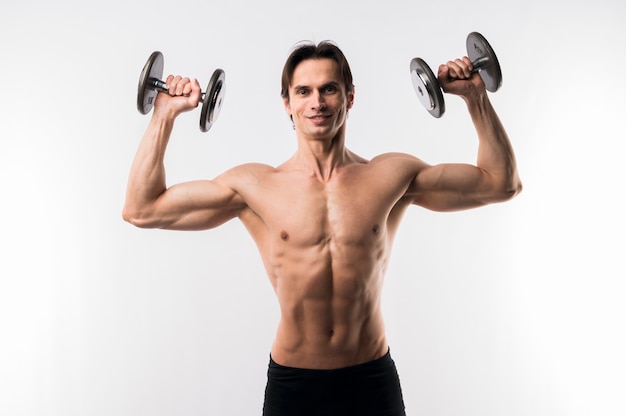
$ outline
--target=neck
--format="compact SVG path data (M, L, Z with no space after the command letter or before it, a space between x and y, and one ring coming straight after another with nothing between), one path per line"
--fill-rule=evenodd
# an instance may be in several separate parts
M348 159L348 152L344 144L344 129L341 129L336 136L330 139L324 139L305 137L298 134L298 149L292 160L298 167L316 177L323 182L327 181L331 178L338 168L345 164Z

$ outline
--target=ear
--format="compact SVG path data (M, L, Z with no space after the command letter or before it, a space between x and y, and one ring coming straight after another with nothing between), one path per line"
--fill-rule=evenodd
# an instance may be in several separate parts
M292 112L291 110L289 98L283 98L283 102L284 108L287 114L291 119L292 117Z
M347 98L347 109L350 110L353 106L354 105L355 89L353 88L351 92L348 93Z

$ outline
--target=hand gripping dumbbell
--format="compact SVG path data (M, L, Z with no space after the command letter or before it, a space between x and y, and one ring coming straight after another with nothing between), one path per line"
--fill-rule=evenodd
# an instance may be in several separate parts
M487 90L491 92L497 91L500 87L502 83L502 75L500 66L497 58L493 50L487 40L479 33L473 32L468 35L466 42L467 54L473 66L472 72L478 72L485 84ZM430 114L437 118L441 117L445 111L445 104L442 90L437 78L425 61L420 58L414 58L410 64L410 69L411 77L414 89L419 99Z
M153 108L156 97L159 92L169 93L167 86L161 79L163 75L163 54L158 51L154 51L149 57L141 73L138 86L137 105L138 111L142 114L147 114ZM201 93L201 97L202 103L200 121L199 125L202 132L207 132L216 120L222 107L225 91L225 72L221 69L216 69L213 74L207 86L206 91Z

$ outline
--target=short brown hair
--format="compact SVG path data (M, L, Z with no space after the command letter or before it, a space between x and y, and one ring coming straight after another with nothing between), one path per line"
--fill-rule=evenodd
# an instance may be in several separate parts
M303 42L297 45L292 51L283 67L281 85L281 96L285 99L289 99L289 90L295 69L301 62L310 59L319 59L326 58L334 60L339 66L340 73L344 83L347 93L353 92L354 88L352 74L349 65L345 56L336 44L330 41L323 41L316 45L311 42Z

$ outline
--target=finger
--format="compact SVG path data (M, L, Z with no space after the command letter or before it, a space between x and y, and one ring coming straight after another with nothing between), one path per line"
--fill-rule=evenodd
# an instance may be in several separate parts
M472 75L473 65L471 61L467 57L463 57L450 61L446 64L449 68L450 72L450 79L469 79Z
M471 72L467 64L461 59L457 59L446 63L450 70L450 77L453 79L467 79L471 76Z
M178 81L176 85L175 94L176 95L178 96L183 95L187 84L190 82L190 79L186 77L184 78L177 76Z
M183 83L182 94L185 95L190 95L192 91L193 82L188 78L184 78L186 79L183 79Z
M462 78L466 79L470 77L472 73L471 72L471 62L468 62L463 59L456 59L455 62L458 66L460 68L461 72L460 74Z
M439 66L438 71L438 77L440 80L443 79L448 79L450 76L450 72L448 66L444 64L443 64Z
M440 65L438 73L438 80L440 85L444 92L449 92L451 84L457 80L455 73L454 66L450 66L448 62L448 64L444 64Z
M168 94L173 96L176 95L176 91L178 87L179 81L180 83L181 77L179 76L168 75L166 82L166 85L168 90Z
M466 56L465 55L462 59L462 61L466 64L470 71L470 73L473 69L473 64L471 60Z
M189 90L188 94L195 100L200 100L201 92L201 88L199 83L197 79L195 78L187 85L189 86Z
M168 92L169 95L173 96L177 95L177 91L179 88L179 84L182 78L178 76L169 75L166 80L166 85Z
M448 78L451 79L456 79L460 76L461 71L458 65L453 61L447 61L446 65L448 69Z
M167 88L168 92L170 91L172 83L174 79L174 76L172 75L170 75L166 78L165 83L165 87Z

